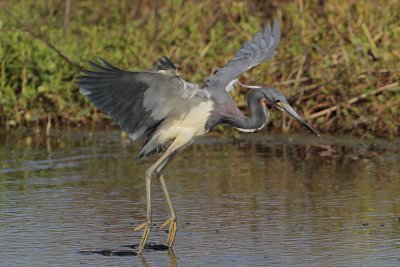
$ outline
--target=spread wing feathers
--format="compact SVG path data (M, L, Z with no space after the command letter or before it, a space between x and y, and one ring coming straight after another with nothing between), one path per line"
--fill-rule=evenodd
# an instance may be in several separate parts
M171 70L175 71L177 70L174 64L165 56L161 57L163 58L158 59L154 67L154 70Z
M247 71L251 68L271 58L276 54L275 50L279 43L280 39L280 32L278 20L274 19L272 30L269 24L267 24L263 32L257 32L251 41L246 41L243 46L235 55L224 67L217 69L213 76L208 78L205 83L205 87L221 90L228 89L227 86L241 74Z
M183 80L176 74L171 74L170 72L153 70L149 71L127 71L115 67L103 59L100 59L101 64L90 62L91 67L95 70L82 70L86 75L77 77L77 84L80 88L80 93L86 96L102 111L110 115L117 124L134 140L144 136L149 136L164 119L173 114L178 115L186 110L190 110L191 101L198 101L199 97L205 97L205 90L201 90L197 84L189 83ZM161 66L171 68L173 65L166 57L159 60Z

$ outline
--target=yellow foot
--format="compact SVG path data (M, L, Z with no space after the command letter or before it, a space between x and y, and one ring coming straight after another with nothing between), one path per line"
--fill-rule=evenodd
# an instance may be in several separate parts
M172 218L172 217L168 219L160 226L161 229L165 227L169 224L169 232L167 240L167 245L170 249L171 248L174 242L176 233L177 231L177 223L176 218Z
M144 232L138 247L137 253L140 254L141 254L145 246L150 233L150 230L151 222L147 221L149 222L145 222L138 226L134 228L134 231L138 231L139 230L144 229Z

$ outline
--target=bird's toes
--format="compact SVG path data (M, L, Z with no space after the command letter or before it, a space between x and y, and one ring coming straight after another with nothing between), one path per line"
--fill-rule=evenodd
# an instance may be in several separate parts
M138 231L145 228L147 225L150 225L150 222L147 222L147 221L139 225L134 228L134 231Z

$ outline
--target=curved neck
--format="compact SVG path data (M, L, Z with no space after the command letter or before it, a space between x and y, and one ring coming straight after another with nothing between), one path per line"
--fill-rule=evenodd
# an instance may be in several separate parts
M250 110L250 117L244 116L244 119L239 122L235 123L234 127L243 132L255 132L261 130L269 121L270 117L267 108L263 106L261 102L265 97L264 93L260 90L255 89L247 98L248 106Z

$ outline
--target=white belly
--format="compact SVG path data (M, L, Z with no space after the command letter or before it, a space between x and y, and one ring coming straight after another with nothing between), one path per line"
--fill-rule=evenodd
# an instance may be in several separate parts
M156 134L158 134L160 138L166 140L173 139L180 134L185 133L189 133L195 136L201 135L205 134L205 125L213 106L213 102L209 100L206 102L202 102L197 105L193 107L188 111L166 118L164 122L160 125L159 129Z
M191 108L184 111L182 110L185 108L179 107L176 108L176 114L168 116L158 127L152 138L146 145L143 149L150 151L155 148L159 146L167 143L173 140L179 136L184 137L183 139L189 140L194 137L205 134L206 133L205 128L206 122L208 118L213 107L213 101L207 99L207 101L197 103L197 105L189 107Z

